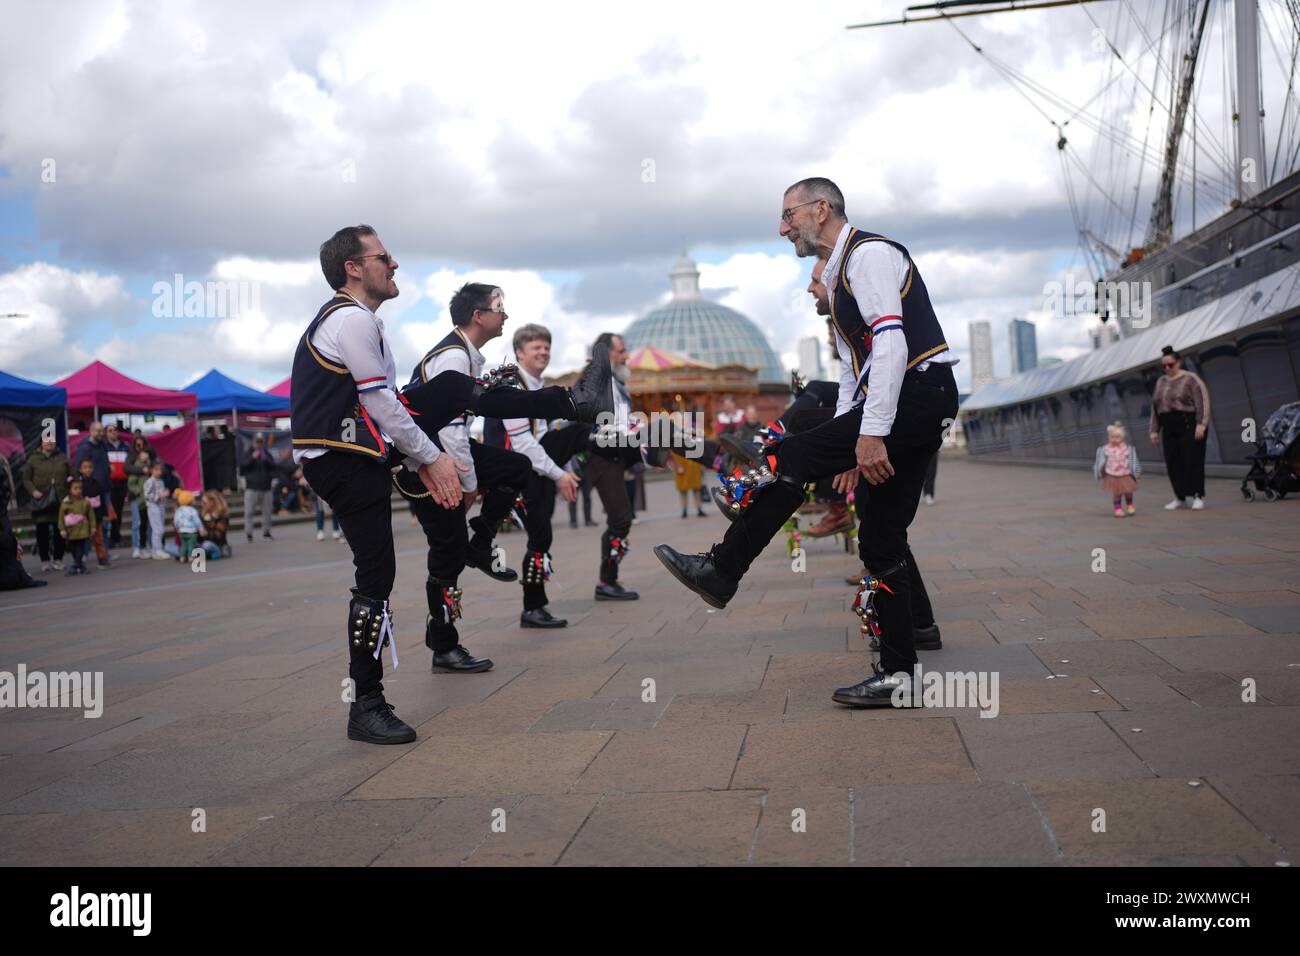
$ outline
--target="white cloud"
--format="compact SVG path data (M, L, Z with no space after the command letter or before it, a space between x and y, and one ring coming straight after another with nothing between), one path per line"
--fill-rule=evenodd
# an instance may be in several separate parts
M0 368L24 377L54 379L75 370L89 360L89 354L80 344L71 341L87 322L100 318L113 318L131 301L119 276L88 271L74 272L63 267L35 261L0 276L0 363Z

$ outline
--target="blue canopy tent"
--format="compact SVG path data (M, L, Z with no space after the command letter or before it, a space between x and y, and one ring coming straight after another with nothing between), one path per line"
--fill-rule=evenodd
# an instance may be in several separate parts
M17 478L27 458L52 431L58 447L66 452L68 446L66 408L68 399L66 389L20 378L0 371L0 452L14 476L19 505L26 505L26 494Z
M238 427L238 416L240 412L255 414L287 414L288 404L286 400L247 386L223 374L214 368L184 388L198 396L198 413L203 414L230 414L234 417L233 426Z
M6 437L17 438L20 433L25 446L34 447L39 444L47 422L52 420L55 427L56 439L60 447L67 450L66 410L67 402L67 390L63 387L47 385L17 377L0 370L0 415L16 423L17 434ZM6 454L12 449L5 448Z

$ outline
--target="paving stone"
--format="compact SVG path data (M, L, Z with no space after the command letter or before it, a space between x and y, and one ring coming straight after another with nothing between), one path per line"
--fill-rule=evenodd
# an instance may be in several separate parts
M575 792L644 792L657 791L720 790L728 787L746 732L745 726L714 726L709 734L703 736L695 727L667 727L650 730L627 730L616 733L571 789Z
M1100 714L1157 775L1193 778L1215 773L1233 775L1283 774L1300 772L1300 749L1294 745L1300 737L1300 708L1274 705L1182 710L1166 709L1144 713ZM1133 727L1142 727L1142 734L1131 733Z
M793 788L816 780L832 786L855 787L881 783L926 783L974 781L976 777L951 721L919 718L913 720L839 721L794 721L781 724L758 724L750 727L731 786L735 788Z
M736 694L686 694L675 697L664 713L660 724L665 727L698 727L722 724L749 724L782 720L785 710L787 692L779 690L759 690Z
M1300 856L1300 777L1292 775L1268 775L1270 776L1210 777L1205 781L1216 790L1262 833L1286 852L1286 858L1293 862Z
M1042 641L1030 645L1031 652L1053 672L1096 677L1112 674L1174 673L1175 669L1170 663L1136 642L1111 640L1107 641Z
M645 866L740 865L749 862L754 833L759 821L763 793L752 791L701 792L689 793L648 793L609 795L601 799L559 861L561 865Z
M253 832L215 854L210 862L218 865L241 866L366 866L379 857L388 846L403 839L419 819L430 811L437 801L425 799L403 800L354 800L323 803L299 803L260 826Z
M1150 777L1152 773L1112 730L1098 718L1103 715L1066 713L1010 715L987 719L971 716L957 718L962 738L982 781L996 780L1018 782L1034 780L1115 778L1120 777Z
M1041 866L1057 863L1059 853L1029 793L1019 784L983 782L976 784L937 784L902 786L870 786L854 792L853 811L854 862L862 865L899 866L969 865Z
M1147 779L1143 780L1085 780L1051 783L1029 783L1028 788L1050 827L1066 862L1103 861L1117 865L1134 865L1136 860L1158 860L1189 856L1236 859L1245 854L1258 863L1278 855L1265 836L1210 786L1190 787L1185 779ZM1094 827L1100 825L1097 809L1104 811L1105 832L1095 832Z
M852 842L851 817L851 792L846 788L805 788L770 790L763 799L761 820L753 844L751 862L761 865L843 865L849 863Z
M640 696L643 691L643 680L654 679L656 698L661 699L680 694L695 693L719 693L740 692L757 689L762 682L769 662L766 657L746 656L742 658L708 658L688 660L642 661L626 663L615 677L602 687L597 696L619 697Z

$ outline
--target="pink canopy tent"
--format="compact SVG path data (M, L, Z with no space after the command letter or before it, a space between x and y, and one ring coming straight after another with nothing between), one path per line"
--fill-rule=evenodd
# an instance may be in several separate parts
M84 418L92 422L100 419L101 414L117 412L147 412L192 411L197 408L198 400L195 394L176 390L154 388L131 378L97 360L54 384L66 389L68 396L68 420L73 423ZM191 421L170 431L154 445L175 470L188 489L202 488L197 425ZM73 452L80 439L70 442L69 452Z
M292 376L286 378L278 384L266 390L268 394L279 396L283 397L287 399L290 397L290 389Z
M168 389L158 389L137 381L96 360L80 370L53 384L66 388L68 395L68 415L71 422L81 417L92 416L97 421L101 413L116 412L153 412L194 410L198 403L197 396L192 393Z

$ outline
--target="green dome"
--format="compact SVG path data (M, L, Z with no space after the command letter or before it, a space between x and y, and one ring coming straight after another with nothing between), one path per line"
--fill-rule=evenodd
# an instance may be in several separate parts
M629 350L651 346L690 357L710 365L719 366L735 364L758 368L758 382L784 384L788 382L788 374L764 334L754 322L734 309L699 297L698 270L690 259L684 257L675 264L672 274L674 296L672 300L629 325L622 335Z

